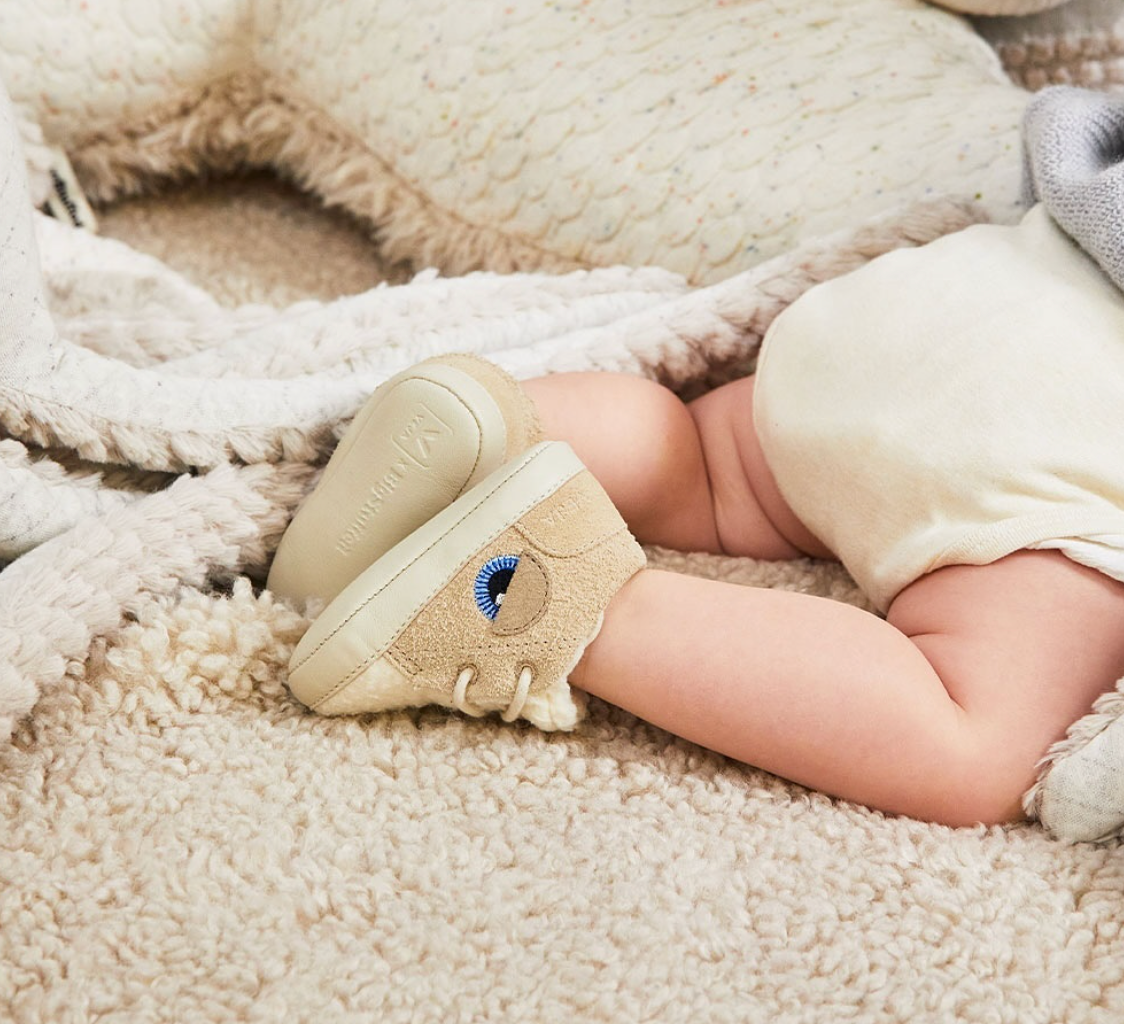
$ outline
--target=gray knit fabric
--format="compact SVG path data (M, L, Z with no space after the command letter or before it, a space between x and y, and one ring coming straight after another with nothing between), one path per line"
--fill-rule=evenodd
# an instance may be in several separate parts
M1124 289L1124 97L1068 87L1053 87L1036 94L1028 105L1024 121L1025 190L1027 202L1042 201L1057 223L1097 262L1118 287Z

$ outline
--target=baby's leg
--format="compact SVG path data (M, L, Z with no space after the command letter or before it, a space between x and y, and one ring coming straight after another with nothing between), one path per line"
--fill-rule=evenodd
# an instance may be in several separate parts
M732 554L768 559L784 559L807 555L831 557L829 552L802 526L780 497L759 448L752 425L753 377L739 380L686 405L664 387L636 376L607 373L570 373L532 380L523 385L534 401L548 438L567 441L602 485L640 542L682 550Z
M1034 780L1036 762L1124 671L1124 586L1055 552L1020 552L990 566L942 568L906 589L892 607L888 621L828 599L648 571L635 576L610 603L603 628L570 679L575 685L687 739L819 790L892 812L953 825L1010 821L1021 817L1020 798Z
M1124 587L1053 552L1020 552L987 567L948 567L917 581L899 596L886 620L828 599L647 571L633 578L610 603L602 630L571 677L573 684L690 740L811 787L892 812L953 824L1006 821L1021 817L1020 800L1048 746L1124 673ZM642 540L671 546L775 558L826 553L784 504L760 455L749 414L752 380L736 382L686 407L661 388L632 378L578 373L528 384L550 436L570 441Z

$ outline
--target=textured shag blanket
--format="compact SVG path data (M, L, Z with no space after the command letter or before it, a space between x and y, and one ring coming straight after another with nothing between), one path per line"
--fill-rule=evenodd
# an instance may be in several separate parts
M616 267L564 275L437 277L333 300L226 307L163 265L123 246L31 216L7 113L0 117L0 421L0 552L11 563L0 574L0 1015L13 1021L616 1020L1102 1021L1124 1014L1120 846L1062 847L1036 827L953 830L887 817L810 793L681 742L600 703L579 733L559 737L429 710L354 719L317 719L289 697L283 682L289 652L308 622L257 587L273 545L349 414L377 382L429 353L459 348L489 355L519 376L590 366L650 374L690 394L746 370L771 319L807 288L897 246L921 244L974 218L962 204L939 201L890 210L865 143L847 164L860 169L836 196L866 188L884 214L825 199L843 232L778 231L770 260L696 290L674 273ZM281 87L312 64L283 60L284 76L262 71L273 45L301 53L312 6L319 40L340 38L332 4L184 4L182 24L150 4L86 5L75 33L74 4L0 1L0 20L27 44L4 55L22 105L62 138L119 129L78 149L96 179L158 151L171 172L198 155L191 125L221 151L213 163L287 153L294 125L324 124ZM866 26L910 77L900 100L960 111L959 93L929 87L931 67L970 71L972 95L993 97L974 152L939 144L945 182L976 159L996 172L984 200L1005 207L1010 167L980 154L1009 151L1018 91L982 79L972 60L905 59L903 46L960 53L961 28L915 3L776 4L814 57L825 44L834 56ZM759 47L779 73L754 104L798 130L773 174L823 166L815 139L847 138L818 75L802 78L809 120L772 100L795 103L787 49ZM653 551L655 565L756 585L790 587L862 603L840 570L807 562L772 565ZM185 66L195 78L123 127L115 101L182 85ZM926 192L909 137L892 134L910 197ZM705 63L699 101L721 111L710 91L746 85ZM695 233L685 254L724 260L739 245ZM854 89L850 108L882 125L894 106ZM317 67L382 80L323 45ZM280 18L252 54L240 46L242 26L265 27ZM331 109L361 122L374 107L340 102ZM349 193L370 184L331 174L326 183ZM941 139L956 140L964 124L940 117ZM77 72L108 91L63 88ZM754 132L747 144L780 155L774 139ZM564 66L524 65L575 81ZM397 25L408 7L377 5ZM106 47L128 25L127 50ZM876 83L898 97L893 73ZM151 46L156 28L176 46ZM523 113L519 89L503 93Z
M1035 827L952 830L889 817L825 798L695 748L595 700L581 732L563 736L430 710L351 720L308 715L284 690L284 664L306 622L241 581L226 591L187 589L138 603L132 621L96 646L89 665L73 658L0 754L0 1018L21 1022L273 1022L278 1020L405 1024L458 1020L784 1022L1114 1022L1124 1013L1124 864L1119 847L1062 846ZM293 214L269 222L276 239L247 221L245 190L235 210L171 205L129 223L135 237L158 234L168 258L212 269L225 294L289 301L295 288L264 290L261 278L291 259L283 233ZM68 251L53 224L42 238L50 300L71 337L106 337L106 297L92 287L96 268L114 267L114 320L137 324L161 301L203 294L154 262L105 241ZM859 603L861 597L835 567L809 562L773 564L652 552L660 566L758 586L789 587ZM358 260L326 232L318 250L341 279ZM260 266L237 265L233 232L261 240ZM419 290L415 313L454 293L454 283L430 280ZM254 315L267 321L280 315L259 304ZM232 314L204 303L216 321Z

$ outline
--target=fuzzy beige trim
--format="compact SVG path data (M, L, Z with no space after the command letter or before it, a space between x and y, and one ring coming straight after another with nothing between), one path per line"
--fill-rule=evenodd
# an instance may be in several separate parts
M281 83L238 73L154 110L140 120L110 130L99 129L71 145L73 164L91 198L104 202L210 172L232 172L247 168L271 167L292 179L298 186L319 196L327 206L345 209L369 225L389 261L408 260L417 266L439 266L450 276L484 268L499 272L526 270L568 271L586 265L488 225L471 223L433 204L417 187L403 180L370 146L314 106L288 93Z
M1016 83L1030 90L1038 90L1051 85L1069 85L1106 91L1124 90L1124 20L1119 27L1066 31L1056 35L1031 35L1015 40L994 40L993 44L1007 72Z
M1031 14L1061 6L1069 0L934 0L938 5L960 13L984 16L1017 16Z

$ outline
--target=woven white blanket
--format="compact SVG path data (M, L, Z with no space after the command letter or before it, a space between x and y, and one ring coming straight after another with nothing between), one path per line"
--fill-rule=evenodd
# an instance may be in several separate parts
M641 5L624 0L413 1L375 4L349 0L189 0L167 5L144 0L0 0L0 75L20 108L73 157L87 190L103 199L209 168L271 166L377 227L386 253L456 274L471 270L557 270L621 264L665 266L695 283L713 283L811 239L854 225L913 200L945 194L973 196L996 221L1016 217L1018 122L1027 95L1004 76L995 55L962 19L921 0L666 0Z

